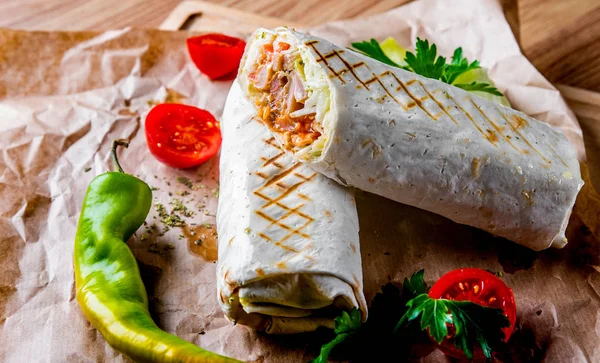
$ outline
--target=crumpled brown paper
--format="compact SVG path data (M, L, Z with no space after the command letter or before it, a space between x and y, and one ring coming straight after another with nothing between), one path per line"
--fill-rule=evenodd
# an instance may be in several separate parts
M152 104L165 101L188 103L206 109L219 118L230 82L211 82L197 71L185 52L185 40L189 34L127 29L100 33L81 33L0 31L0 293L0 362L29 362L125 361L83 317L75 300L72 260L73 242L80 207L89 181L109 167L108 149L113 138L131 138L131 146L120 154L124 169L148 182L154 189L155 204L145 225L129 243L137 258L150 296L151 310L159 326L205 348L246 361L269 362L300 362L315 356L318 346L311 337L272 337L229 325L219 310L216 295L214 262L196 255L183 230L175 226L165 233L158 205L172 211L174 198L182 201L194 214L183 218L189 227L215 224L217 158L194 170L178 171L160 164L147 152L142 121ZM600 293L599 252L594 233L598 234L597 194L591 189L577 206L569 228L570 244L563 249L535 253L472 228L457 225L441 217L362 192L357 195L367 301L388 281L398 282L422 267L430 283L450 269L469 266L505 272L504 280L513 288L519 311L517 332L511 342L517 362L540 358L547 362L600 361ZM516 108L561 128L577 148L583 161L585 154L579 125L556 90L523 58L496 1L462 1L422 0L373 17L329 24L312 30L316 34L347 46L350 41L393 36L402 44L411 45L417 35L434 41L445 56L461 45L468 57L479 59ZM417 359L427 362L447 361L439 351Z

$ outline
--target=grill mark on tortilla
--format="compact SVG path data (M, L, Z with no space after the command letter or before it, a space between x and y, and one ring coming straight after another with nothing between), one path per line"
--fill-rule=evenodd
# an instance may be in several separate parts
M394 100L396 104L400 105L405 111L408 110L407 106L406 106L395 97L385 86L377 76L373 73L372 73L374 78L372 80L373 82L377 81L379 84L381 86L388 96ZM382 77L389 74L393 75L395 78L395 75L390 71L386 71L379 76Z
M315 177L316 177L316 173L310 177L310 178L297 183L293 185L279 196L276 198L265 204L262 208L265 208L280 201L282 199L291 193L303 184L311 180ZM295 164L298 165L300 164Z
M281 244L288 239L293 235L298 233L309 225L314 222L314 219L311 218L311 219L306 222L306 223L293 231L280 240L277 244ZM297 250L294 252L298 252Z
M365 64L364 62L361 62L357 63L353 65L352 64L352 68L357 68L361 66L364 66Z
M311 41L304 44L310 46L313 50L319 57L319 59L317 59L317 62L323 61L323 62L326 66L333 74L335 76L343 83L341 84L346 84L346 83L339 73L335 71L315 46L314 44L318 43L318 41Z
M293 232L294 230L293 228L289 226L282 222L280 221L284 219L283 215L280 219L275 219L263 212L259 210L254 212L256 213L256 214L265 219L271 222L271 223L267 228L273 225L276 225L288 231ZM309 236L303 233L293 233L299 235L305 238L310 238ZM295 212L291 211L285 214L286 217L294 213ZM300 205L303 206L305 205Z
M285 263L286 262L279 262L275 264L275 268L276 267L280 269L287 269L287 267Z
M367 84L370 84L375 82L379 79L374 75L373 75L374 77L364 82Z
M297 193L298 197L302 198L303 199L308 201L312 201L312 199L304 194L300 193Z
M268 202L272 201L272 199L267 196L266 196L261 193L260 194L260 190L258 190L252 193ZM284 204L279 202L276 202L275 205L285 210L289 210L292 208L290 208ZM263 208L264 208L264 206L260 207Z
M300 163L296 163L296 164L292 166L286 170L272 177L265 183L263 187L267 187L277 182L282 179L286 176L290 174L301 165Z
M301 165L299 162L286 169L275 161L279 157L285 153L278 144L275 138L262 139L268 145L272 146L282 152L278 155L270 159L262 158L264 162L263 167L273 164L281 169L285 169L280 173L269 178L269 173L254 172L266 181L263 185L254 191L253 194L263 199L266 203L261 206L255 211L256 215L270 222L263 232L256 233L258 236L275 245L289 252L299 254L298 250L283 243L292 236L296 235L310 240L310 236L301 231L314 221L312 217L299 211L306 204L302 204L294 208L289 207L280 201L303 184L310 181L315 178L317 174L315 173L308 177L293 171ZM288 232L286 236L279 241L275 241L265 233L274 225ZM283 220L293 214L307 220L302 226L296 229L284 223ZM278 218L274 218L267 213L265 209L273 204L287 212ZM273 184L277 187L280 194L274 199L261 192ZM291 174L303 180L289 187L282 179ZM302 194L298 197L310 201L312 200L307 196Z
M568 165L564 160L552 147L548 146L548 147L550 150L569 171L570 169Z
M459 125L458 121L452 116L451 116L449 112L447 112L446 107L433 96L433 93L435 93L435 91L431 93L427 90L424 84L420 81L418 81L423 90L427 93L427 94L438 106L456 125ZM440 89L436 90L439 91L439 90Z
M263 173L259 171L254 173L256 174L256 175L266 180L267 178L268 180L268 176Z
M295 214L307 220L314 220L311 216L298 211L305 204L299 205L301 206L295 208L291 208L284 204L278 202L274 204L284 210L289 211L283 216L288 217L290 215ZM285 218L282 216L277 220L263 212L258 209L255 213L260 216L264 218L270 222L283 220ZM256 195L268 201L273 201L270 198L258 192L255 192ZM275 224L280 225L277 223L271 223L267 228ZM307 234L306 238L311 238ZM291 227L287 228L287 229L291 230ZM264 209L264 206L260 207Z
M484 112L480 107L480 106L475 103L473 99L469 98L470 101L473 105L479 112L492 126L503 139L512 147L518 152L522 154L522 151L515 146L502 132L502 131L499 126L490 119Z
M338 57L341 62L345 65L347 71L350 71L353 76L368 90L369 90L369 88L366 83L362 81L354 71L354 66L350 65L340 54L343 50L338 51L336 49L332 50L332 53Z
M299 251L282 243L280 242L282 241L276 242L275 242L269 237L262 233L258 233L259 236L279 247L290 252L298 253Z
M415 79L409 81L405 84L408 86L409 86L415 83L416 82L418 81Z
M299 173L294 173L294 177L295 176L306 181L309 181L312 177L313 176L307 177Z
M501 110L497 107L496 108L496 109L509 126L523 141L547 163L551 164L551 161L545 157L542 153L533 146L526 137L524 137L521 133L511 122Z
M230 246L232 243L235 237L234 235L230 240L229 240L227 245Z
M350 244L350 247L354 255L355 253L356 255L357 250L356 246L354 244Z
M272 163L273 163L282 156L285 155L285 152L282 151L282 152L275 156L269 159L263 157L262 160L265 161L263 165L261 166L265 167ZM276 164L273 165L277 166Z
M313 220L313 218L308 215L304 213L299 211L299 209L303 207L306 204L302 204L297 207L292 209L289 209L289 212L287 213L279 219L281 220L292 214L296 214L299 216L304 218L308 220ZM308 236L306 236L306 238L311 238Z
M470 114L465 110L448 94L446 94L446 97L453 102L456 107L467 116L467 117L477 129L484 137L486 140L490 141L490 143L496 147L498 146L495 143L490 140L490 136L485 133L477 124Z
M286 219L289 215L295 214L307 220L313 220L313 218L299 211L306 204L302 204L294 208L288 208L290 207L282 208L288 211L287 213L277 219L274 218L259 210L255 212L257 214L262 217L271 222L271 223L267 228L275 224L276 224L287 230L292 231L293 228L281 222L282 220ZM305 234L300 234L306 238L311 238Z
M270 242L273 242L272 239L261 232L257 234L259 235L257 236L259 236Z
M277 143L274 137L269 138L271 139L265 140L263 138L263 140L266 144L274 147L280 150L281 150L281 148Z
M338 51L334 50L332 52L325 55L324 56L325 60L326 59L333 57L337 55L340 56L336 53L338 53ZM339 53L342 53L343 51L344 50L340 50Z
M265 275L264 270L261 268L256 268L255 271L259 277L264 277Z
M423 106L421 101L410 93L407 86L393 73L389 71L385 72L391 74L396 81L399 85L410 98L430 117L435 121L437 121L429 111Z
M529 125L528 121L522 117L518 115L513 115L513 119L514 119L516 123L515 127L516 129L523 128ZM556 151L549 145L541 141L542 145L545 145L561 162L569 171L570 169L568 165Z

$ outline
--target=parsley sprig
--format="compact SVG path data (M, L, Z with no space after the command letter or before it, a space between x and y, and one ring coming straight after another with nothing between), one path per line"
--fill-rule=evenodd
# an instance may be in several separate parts
M407 322L420 318L420 325L422 330L427 330L436 342L440 343L449 335L448 326L454 324L455 332L453 338L456 347L464 352L468 359L472 359L475 340L480 345L484 354L488 359L492 358L492 349L504 340L504 334L501 329L511 325L501 309L485 307L468 301L455 301L444 299L433 299L426 294L422 294L408 302L408 310L399 321L395 330L399 329Z
M376 295L371 305L370 319L363 325L360 311L354 308L350 313L344 312L335 321L335 338L322 346L319 356L311 363L326 363L331 352L336 346L352 352L354 342L379 340L386 343L395 344L402 343L398 340L414 337L416 333L424 335L426 330L435 341L441 343L449 334L448 326L454 325L455 331L453 337L455 346L463 351L468 358L472 358L475 344L479 345L487 358L492 358L492 351L498 349L503 342L504 336L502 329L510 324L501 309L489 308L467 301L456 301L432 298L427 295L429 288L424 280L424 271L420 270L404 280L402 288L402 295L398 296L400 292L392 283L382 287L382 292ZM390 318L398 322L386 329ZM380 311L382 307L393 311ZM411 322L421 322L415 325ZM401 315L397 314L399 309Z
M378 42L374 39L367 41L352 43L353 47L365 55L389 65L411 71L425 77L435 79L450 84L468 91L476 91L488 93L498 96L502 96L501 92L490 84L485 82L459 83L455 83L459 76L469 71L481 68L479 61L469 62L467 58L463 56L463 51L460 47L455 50L450 63L448 64L445 57L437 56L437 48L435 44L429 44L429 40L417 38L415 53L407 51L404 60L407 65L400 65L390 59L385 53Z
M348 313L344 311L341 316L337 317L335 320L335 331L336 337L328 343L323 345L321 349L320 354L316 359L309 362L312 363L326 363L333 348L347 340L348 338L357 333L362 325L362 321L361 312L355 308Z
M379 44L374 38L369 41L365 41L358 43L352 43L352 46L364 54L380 61L391 66L403 68L393 61L384 53Z

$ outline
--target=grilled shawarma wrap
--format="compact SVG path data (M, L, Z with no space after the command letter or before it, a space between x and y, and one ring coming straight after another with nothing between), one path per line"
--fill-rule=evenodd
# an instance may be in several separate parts
M244 98L238 83L234 82L226 103L222 121L223 142L220 163L220 195L217 216L219 247L217 282L220 306L229 320L274 334L295 333L314 330L321 326L333 328L333 320L342 311L358 307L366 320L366 305L363 293L361 262L358 231L358 220L354 198L350 190L315 172L283 151L263 124L257 120L254 108Z
M285 28L273 30L259 29L251 37L240 67L239 79L246 96L255 105L258 115L285 149L317 171L345 185L351 186L442 215L456 222L476 227L536 250L565 246L565 229L578 192L583 184L575 151L559 131L522 113L476 96L458 88L390 66L347 49L343 49L325 40Z

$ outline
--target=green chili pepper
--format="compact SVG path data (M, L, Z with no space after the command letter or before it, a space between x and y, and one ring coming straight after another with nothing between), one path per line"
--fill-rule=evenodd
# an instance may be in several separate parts
M128 146L128 142L124 140L116 140L112 146L112 159L117 172L107 172L96 177L89 185L80 217L75 241L74 260L76 283L76 296L83 313L96 329L100 331L110 346L136 361L151 362L239 362L205 350L178 337L167 333L158 328L149 314L147 294L134 256L125 242L131 237L144 221L151 207L152 195L150 187L142 181L123 172L116 157L116 149L118 145Z

